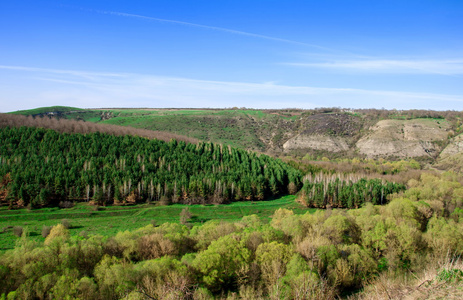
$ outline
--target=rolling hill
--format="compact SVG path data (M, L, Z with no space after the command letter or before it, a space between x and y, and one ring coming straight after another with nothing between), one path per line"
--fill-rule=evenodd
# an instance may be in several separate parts
M454 145L459 143L463 113L454 111L442 111L412 110L408 111L384 110L353 110L334 108L308 110L288 109L281 110L225 109L83 109L56 106L25 111L19 111L13 113L38 117L47 117L61 119L81 120L94 123L114 125L165 132L189 137L202 141L218 143L261 152L277 156L303 156L336 158L343 157L402 159L413 158L428 162L440 161L440 158L448 157L448 153L456 154Z

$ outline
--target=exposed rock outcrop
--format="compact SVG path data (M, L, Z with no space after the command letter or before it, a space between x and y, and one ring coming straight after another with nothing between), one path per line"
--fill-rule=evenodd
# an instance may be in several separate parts
M447 122L430 119L417 119L413 120L382 120L370 128L370 133L364 136L356 143L359 153L366 155L368 157L389 157L391 156L403 158L408 157L437 157L442 149L438 142L446 141L448 134L447 130L451 127Z
M286 142L283 145L284 150L308 149L315 150L323 150L333 152L337 152L350 150L345 138L337 136L321 135L317 134L313 135L300 134L290 139Z
M441 153L439 157L440 158L444 159L450 156L463 152L463 135L458 135L453 139Z

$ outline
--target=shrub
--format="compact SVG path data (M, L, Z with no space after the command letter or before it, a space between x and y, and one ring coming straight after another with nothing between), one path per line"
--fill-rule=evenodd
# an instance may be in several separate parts
M61 222L62 225L67 229L71 228L71 225L69 220L67 219L63 219Z
M60 201L58 205L59 205L60 208L72 208L74 205L74 203L70 201Z
M155 233L156 234L147 235L140 237L138 241L138 252L141 258L145 260L148 259L153 259L161 257L167 255L176 255L176 249L174 243L167 239L161 234Z
M52 227L52 228L49 234L45 240L45 245L49 245L51 242L52 241L60 237L65 239L68 238L69 234L69 232L67 228L62 224L58 224L58 225Z
M171 201L169 197L162 195L164 196L161 196L159 203L161 205L167 205L171 204Z
M183 225L187 225L190 220L191 220L192 216L192 215L188 207L187 207L183 209L180 214L180 223Z
M444 269L437 274L436 279L439 281L443 281L448 283L453 282L458 282L462 280L463 280L463 271L459 269Z
M49 235L52 228L52 226L48 226L44 225L42 229L42 237L46 238Z
M19 226L14 226L13 229L13 234L18 237L21 237L23 233L23 227Z
M92 210L95 211L102 211L103 209L104 208L98 205L96 205L92 207Z

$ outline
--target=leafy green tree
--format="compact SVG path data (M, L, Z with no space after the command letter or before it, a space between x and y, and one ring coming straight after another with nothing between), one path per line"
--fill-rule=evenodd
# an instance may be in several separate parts
M275 285L281 277L282 278L285 274L286 270L286 266L291 258L292 254L292 250L290 246L280 243L274 241L269 243L263 243L259 245L256 251L256 260L261 269L262 277L269 287L270 286Z
M250 252L246 247L243 241L241 241L234 234L230 235L224 236L212 242L206 250L199 252L191 264L201 275L201 281L205 283L210 290L215 291L222 289L227 290L236 284L237 279L245 269L249 262L250 256Z

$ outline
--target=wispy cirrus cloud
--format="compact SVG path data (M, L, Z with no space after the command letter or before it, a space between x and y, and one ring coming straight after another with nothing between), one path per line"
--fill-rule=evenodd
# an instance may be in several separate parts
M40 73L52 74L61 75L67 75L79 77L86 78L90 80L102 77L120 77L125 75L119 73L95 72L68 70L56 69L42 68L28 67L20 66L16 66L0 65L0 69L16 71L22 71Z
M331 87L292 86L270 83L256 83L228 81L201 80L188 78L160 76L145 74L79 71L73 70L47 69L18 66L4 66L0 67L0 77L9 78L19 72L26 90L13 86L6 88L0 96L3 112L40 106L63 105L82 107L150 107L154 108L173 107L249 107L250 102L256 108L308 108L334 106L344 103L343 107L361 108L380 107L403 109L412 108L437 109L463 109L463 96L441 94Z
M388 73L426 74L453 75L463 74L463 59L433 60L397 60L375 59L367 59L363 60L344 60L314 63L287 63L287 65L311 68L318 68L334 70L343 70L365 72Z

